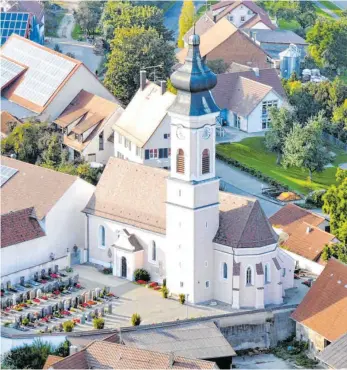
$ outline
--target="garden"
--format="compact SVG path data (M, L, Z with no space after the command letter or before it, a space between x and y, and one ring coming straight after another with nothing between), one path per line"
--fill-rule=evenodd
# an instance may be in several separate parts
M332 166L324 169L322 173L313 173L312 182L308 178L308 173L301 168L291 167L286 169L281 166L276 164L276 154L268 151L265 145L265 139L262 137L251 137L243 140L239 142L217 145L216 150L218 158L231 164L260 178L264 176L263 181L270 180L274 181L273 185L278 184L305 195L313 190L326 189L331 185L336 183L335 178L336 171L339 164L347 162L347 153L335 146L331 146L328 148L336 154L332 161Z

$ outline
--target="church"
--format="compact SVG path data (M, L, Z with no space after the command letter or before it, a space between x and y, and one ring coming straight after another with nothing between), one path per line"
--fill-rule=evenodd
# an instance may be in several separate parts
M132 280L136 269L143 268L150 273L152 281L161 282L166 279L168 289L173 296L183 293L192 304L215 300L230 304L234 308L263 308L268 304L282 304L286 289L293 287L294 277L294 261L279 248L277 237L257 200L219 191L219 179L215 173L216 116L220 113L211 93L217 82L217 78L209 69L201 57L199 48L200 40L198 35L191 35L189 39L189 50L184 64L172 74L171 80L178 93L169 109L171 132L171 171L160 169L116 158L110 159L92 197L83 212L86 214L86 246L88 261L108 267L112 267L114 276Z

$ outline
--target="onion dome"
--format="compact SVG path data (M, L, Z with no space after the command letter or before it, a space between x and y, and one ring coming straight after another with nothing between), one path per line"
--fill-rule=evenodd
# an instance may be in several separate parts
M217 85L217 77L207 66L204 60L201 56L199 47L200 43L200 39L199 35L194 34L189 37L189 44L187 56L183 65L171 75L171 80L172 84L177 90L177 96L169 111L175 113L192 116L198 116L213 113L221 111L216 104L210 90L211 90Z

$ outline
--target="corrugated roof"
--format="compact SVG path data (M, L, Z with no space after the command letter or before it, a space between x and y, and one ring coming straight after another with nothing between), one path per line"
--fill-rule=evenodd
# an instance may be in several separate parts
M334 341L347 332L347 265L332 258L328 262L322 273L317 279L291 317L296 321L316 332L330 341Z
M143 91L139 89L129 104L120 118L113 127L115 131L126 137L133 142L139 147L143 147L153 134L167 114L167 111L174 101L177 96L168 91L161 95L161 88L153 82L147 81L146 85Z
M133 347L161 352L162 353L171 353L176 356L180 356L188 358L205 359L235 356L236 353L220 331L213 322L202 322L200 323L190 323L159 326L152 328L141 329L134 331L122 332L122 340L124 344Z
M292 44L290 43L301 45L308 45L308 43L301 37L294 32L289 30L278 29L274 30L260 29L246 29L243 31L250 35L251 31L255 35L256 41L262 43L286 44Z
M34 207L35 213L38 219L41 220L79 177L69 175L17 160L1 156L1 164L18 170L18 172L3 185L1 189L1 213L4 214L11 212L18 211L27 208Z
M329 366L329 368L336 369L343 369L347 368L347 332L336 340L327 346L322 352L317 355L317 358Z

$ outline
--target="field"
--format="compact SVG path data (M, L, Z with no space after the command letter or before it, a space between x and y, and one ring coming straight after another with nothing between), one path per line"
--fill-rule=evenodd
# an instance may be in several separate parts
M263 137L251 137L237 143L223 144L217 145L217 153L227 158L235 159L244 165L255 169L287 186L291 189L300 193L306 194L312 190L316 190L326 188L335 183L335 179L336 167L327 168L321 173L314 173L311 183L308 178L308 172L300 168L290 168L286 169L276 164L276 154L267 151ZM347 153L338 148L329 148L337 154L333 162L334 166L347 162Z
M325 6L327 8L335 13L336 15L341 16L342 16L343 10L333 3L331 1L327 0L320 0L319 2Z

